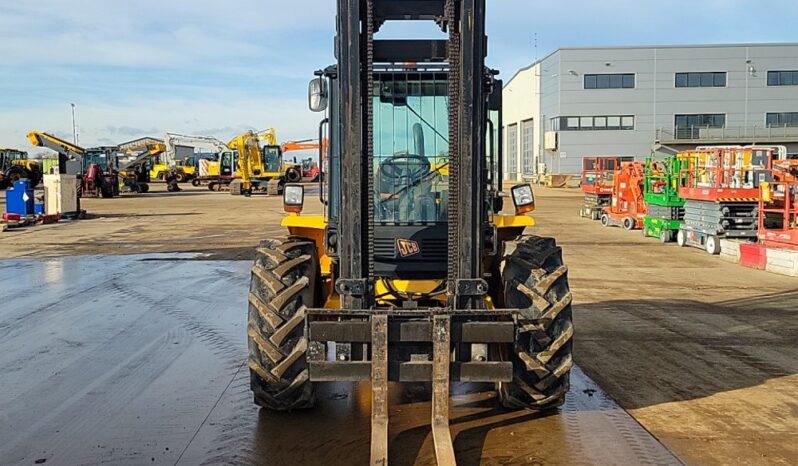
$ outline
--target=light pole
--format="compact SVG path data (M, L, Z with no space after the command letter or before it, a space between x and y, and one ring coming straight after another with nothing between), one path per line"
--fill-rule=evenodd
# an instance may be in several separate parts
M77 144L77 135L75 117L75 104L71 103L72 118L73 136L73 142L76 146Z

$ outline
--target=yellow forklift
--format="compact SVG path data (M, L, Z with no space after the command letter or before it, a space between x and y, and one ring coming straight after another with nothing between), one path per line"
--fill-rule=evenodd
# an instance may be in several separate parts
M249 365L254 402L266 409L289 411L313 406L315 383L337 381L371 381L371 464L388 464L388 382L428 382L432 388L431 426L438 464L456 463L449 426L449 387L452 382L494 382L499 404L512 409L550 410L562 404L569 387L569 374L573 365L571 295L561 249L552 238L525 235L535 203L531 185L522 183L505 192L502 179L501 84L496 71L486 68L485 0L338 0L336 64L318 72L309 89L311 110L327 112L321 124L319 144L326 133L330 145L321 194L325 215L303 215L304 185L286 184L283 196L287 240L264 240L257 249L248 294ZM433 21L447 37L440 40L375 40L375 34L386 22ZM512 200L511 214L503 213L507 199Z

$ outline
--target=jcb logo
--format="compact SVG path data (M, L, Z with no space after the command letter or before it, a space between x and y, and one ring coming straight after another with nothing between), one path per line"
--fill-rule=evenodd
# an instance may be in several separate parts
M412 240L402 239L396 239L397 249L401 257L407 257L415 255L420 253L420 247L418 242Z

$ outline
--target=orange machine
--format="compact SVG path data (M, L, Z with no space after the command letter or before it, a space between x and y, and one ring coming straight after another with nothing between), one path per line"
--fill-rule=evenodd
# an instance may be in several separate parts
M616 170L620 167L621 163L634 161L634 157L609 156L583 157L583 167L581 177L581 188L584 194L584 203L580 211L580 217L599 220L605 207L610 206L613 186L613 177Z
M762 245L769 248L777 248L798 250L798 160L775 161L772 173L773 181L760 183L761 195L759 201L759 216L758 237Z
M647 213L647 209L644 199L644 172L643 165L638 162L623 162L614 175L611 202L611 206L604 208L600 223L604 226L621 226L627 230L642 229L644 219Z
M294 183L302 180L307 179L313 182L317 181L321 175L319 165L311 160L304 160L298 164L295 158L293 162L284 162L283 170L287 181ZM281 149L284 156L287 152L297 151L314 150L319 150L319 163L326 152L329 141L325 138L320 146L316 140L296 141L292 141L282 144Z

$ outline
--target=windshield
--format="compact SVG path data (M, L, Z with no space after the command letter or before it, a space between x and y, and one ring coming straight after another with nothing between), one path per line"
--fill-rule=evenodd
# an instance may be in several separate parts
M280 171L280 146L265 146L263 149L264 168L267 173L276 173Z
M375 75L372 97L374 108L373 124L375 207L375 220L381 223L431 223L446 222L448 214L448 82L446 73L405 73L379 73Z

